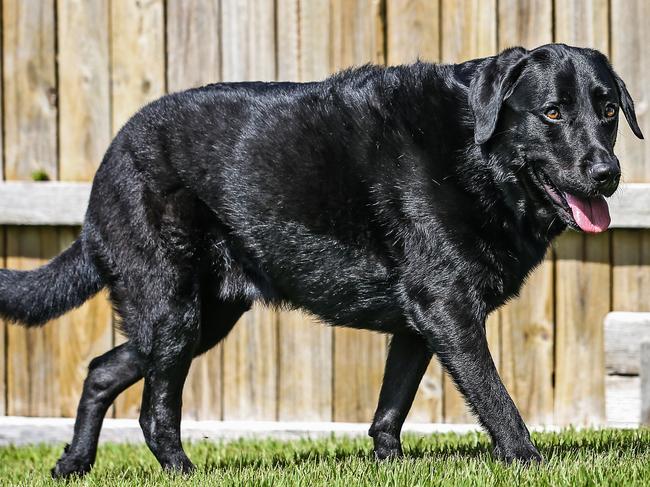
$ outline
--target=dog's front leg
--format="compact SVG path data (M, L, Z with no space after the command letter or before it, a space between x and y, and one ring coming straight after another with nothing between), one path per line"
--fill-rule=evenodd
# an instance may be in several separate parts
M400 437L401 429L412 404L423 375L432 357L432 353L423 337L413 333L399 333L392 338L386 363L385 372L378 405L369 434L374 439L374 451L376 458L380 460L402 456Z
M430 297L413 304L411 316L415 325L427 339L444 367L452 377L471 408L491 437L494 447L494 455L507 462L518 460L526 462L533 461L541 461L541 456L531 441L529 433L515 405L505 388L499 376L489 351L484 327L485 315L478 310L480 306L449 298L450 293L442 297ZM463 296L459 291L455 296Z

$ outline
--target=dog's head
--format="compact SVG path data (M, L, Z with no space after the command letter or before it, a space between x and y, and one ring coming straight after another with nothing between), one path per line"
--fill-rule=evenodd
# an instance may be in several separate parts
M608 207L604 197L613 195L618 186L621 173L619 162L613 152L617 132L619 112L623 113L635 135L644 138L636 120L633 102L622 80L612 69L605 56L597 51L553 44L530 51L520 48L509 49L485 62L472 79L469 90L469 104L473 113L475 142L487 151L509 152L516 155L517 164L524 164L534 188L540 192L566 224L587 232L605 231L610 222Z

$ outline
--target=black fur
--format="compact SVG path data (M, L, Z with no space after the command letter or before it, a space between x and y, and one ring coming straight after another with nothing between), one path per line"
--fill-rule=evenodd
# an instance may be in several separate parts
M416 64L389 68L371 66L345 71L319 83L236 83L211 85L164 97L140 110L115 137L96 175L83 230L77 243L45 267L31 272L3 271L0 275L0 315L32 325L43 322L83 302L102 287L107 287L129 341L92 362L79 407L74 439L53 471L55 477L87 472L93 464L102 417L114 398L127 386L144 376L145 384L140 421L148 444L164 468L190 470L192 465L183 452L179 434L182 388L191 359L224 338L241 314L255 301L304 309L331 324L376 330L394 335L379 404L370 433L379 459L401 455L399 433L423 373L434 352L451 375L493 440L495 455L507 461L541 459L521 418L499 378L487 347L484 324L487 315L517 293L528 273L541 261L551 240L568 226L577 226L565 202L552 198L555 190L590 197L614 192L621 172L613 153L618 117L605 119L604 108L620 106L639 137L631 98L601 53L550 44L529 52L519 47L492 57L455 65ZM606 166L608 180L594 180L592 168L598 163ZM549 103L565 115L560 121L548 118Z

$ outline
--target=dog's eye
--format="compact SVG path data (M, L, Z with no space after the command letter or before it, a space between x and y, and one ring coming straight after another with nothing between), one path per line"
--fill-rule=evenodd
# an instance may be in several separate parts
M555 107L550 107L552 108L548 108L545 112L545 116L550 119L552 120L556 120L560 119L560 110Z
M608 118L613 118L616 114L617 113L616 108L614 105L607 105L605 109L605 116Z

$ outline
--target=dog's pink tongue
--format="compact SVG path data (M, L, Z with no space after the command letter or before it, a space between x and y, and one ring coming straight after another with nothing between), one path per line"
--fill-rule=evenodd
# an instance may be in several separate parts
M604 197L600 196L593 198L581 198L577 196L565 193L564 196L571 209L573 217L577 224L584 232L593 233L598 233L606 230L611 222L608 205Z

